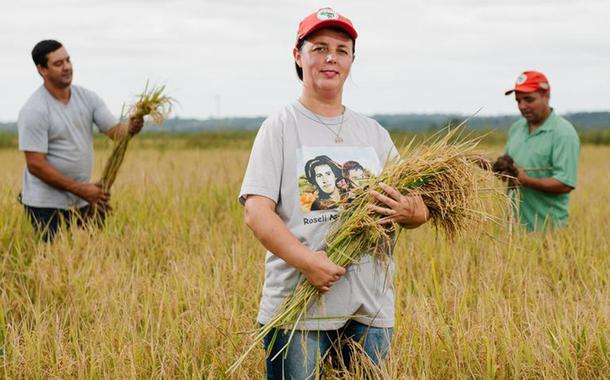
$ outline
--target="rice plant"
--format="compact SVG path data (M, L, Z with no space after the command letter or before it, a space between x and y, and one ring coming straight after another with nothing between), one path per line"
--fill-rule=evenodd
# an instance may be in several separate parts
M175 100L164 94L165 86L153 86L149 88L148 81L144 90L139 96L137 101L127 109L128 119L132 117L149 117L153 123L161 126L171 112ZM125 156L129 143L133 137L129 132L119 137L109 158L104 168L102 176L99 183L104 191L109 191L115 181ZM120 118L123 119L123 114Z
M153 123L161 126L171 112L175 100L164 94L165 86L154 86L150 87L147 81L144 91L138 97L137 101L127 109L126 114L128 115L127 119L143 117L149 117ZM131 133L124 133L116 139L114 147L110 156L104 167L102 177L97 183L105 192L109 192L117 177L120 168L122 164L130 142L133 136ZM111 208L108 204L97 204L90 208L88 214L84 217L85 221L92 226L101 226L105 223L106 215L110 212ZM124 113L122 112L120 120L124 120Z
M213 147L187 146L185 136L154 135L133 139L114 189L113 200L119 204L104 229L93 234L77 229L62 235L51 245L35 242L32 228L16 198L20 190L24 167L23 154L16 149L0 149L3 174L0 178L0 308L4 322L0 322L0 379L226 379L225 370L249 347L264 278L263 265L264 249L243 222L243 209L236 200L249 155L248 146L231 146L236 136L228 135ZM515 228L511 234L508 223L481 223L481 228L469 229L450 242L430 224L399 234L394 248L396 309L391 351L379 374L382 379L607 379L610 372L610 232L610 177L605 163L610 159L610 147L583 144L577 187L571 195L569 228L549 233L526 234ZM260 379L265 377L265 359L262 344L248 356L230 379ZM338 372L324 373L329 378L358 378L369 369L338 368ZM100 146L94 162L94 178L98 178L112 147ZM483 140L478 148L495 158L501 154L503 146Z

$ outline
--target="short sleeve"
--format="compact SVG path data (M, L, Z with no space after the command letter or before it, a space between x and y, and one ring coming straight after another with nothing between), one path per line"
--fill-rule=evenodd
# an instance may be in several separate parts
M239 197L239 201L243 206L248 195L260 195L268 198L272 200L277 204L279 200L282 177L283 165L283 138L281 125L275 124L268 120L263 123L258 132L254 142L240 192Z
M580 150L580 145L578 137L576 134L563 134L556 137L553 142L552 155L552 160L553 172L552 177L566 185L574 188L576 187L578 163Z
M95 93L90 91L89 93L90 103L92 107L93 121L101 132L106 132L117 124L118 122L114 115L113 115L99 95Z
M18 117L18 130L19 150L24 151L48 153L48 135L49 125L48 120L41 112L31 109L22 109Z
M387 163L399 159L400 157L399 153L388 131L379 124L376 124L381 131L381 147L378 152L379 156L379 159L383 166Z

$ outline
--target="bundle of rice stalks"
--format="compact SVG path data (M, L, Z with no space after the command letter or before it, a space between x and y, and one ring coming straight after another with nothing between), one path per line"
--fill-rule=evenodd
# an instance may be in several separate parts
M431 221L437 229L444 231L451 240L475 225L482 225L485 220L497 220L489 211L488 192L499 197L504 196L500 187L488 187L493 180L489 162L475 150L480 139L460 138L461 125L442 136L438 135L416 146L411 142L404 150L401 160L390 162L379 176L355 189L351 199L344 202L335 224L326 241L326 251L329 259L338 265L345 267L358 262L363 255L370 253L383 260L390 252L398 225L387 226L379 223L383 216L371 210L368 204L377 203L368 190L374 190L384 193L379 183L384 183L395 188L404 195L420 195L429 210ZM282 329L294 332L299 323L305 319L308 310L319 297L319 291L303 278L280 307L271 321L256 331L252 336L254 342L244 354L228 369L232 373L245 358L270 332ZM283 347L276 356L287 348Z
M165 86L153 86L149 88L148 81L143 92L139 95L137 101L127 109L127 120L133 117L149 117L156 124L161 126L170 113L174 103L174 99L164 94ZM117 138L113 150L104 168L102 177L97 183L104 191L109 192L112 186L115 181L125 156L130 141L133 136L129 132ZM97 205L94 207L90 208L85 220L95 226L102 226L104 222L106 215L110 210L109 205ZM123 111L120 120L125 120Z
M148 82L143 92L138 98L137 102L130 106L127 111L128 119L134 117L150 117L155 124L161 126L171 111L174 101L171 97L164 95L165 86L156 87L154 86L149 89ZM132 135L128 133L119 138L105 166L102 177L99 182L101 186L105 191L109 191L116 178L131 139Z

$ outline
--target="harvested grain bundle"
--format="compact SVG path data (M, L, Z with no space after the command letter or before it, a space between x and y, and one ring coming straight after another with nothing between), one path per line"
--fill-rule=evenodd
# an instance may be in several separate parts
M165 119L171 111L174 101L171 97L164 95L165 86L156 87L154 86L149 89L148 82L143 92L139 97L137 102L128 109L127 114L130 117L142 117L149 116L155 124L162 125ZM125 155L129 143L132 137L132 134L124 134L116 143L112 153L109 158L104 169L102 177L99 183L105 191L109 191L115 180Z
M341 202L342 208L333 229L326 239L326 251L329 259L338 265L345 267L358 262L364 254L372 253L382 261L393 243L398 225L387 226L380 223L384 217L371 209L370 205L376 202L369 192L374 190L382 193L381 182L393 187L405 195L420 195L428 208L432 223L450 238L454 238L474 224L494 218L489 212L489 205L482 193L490 191L502 197L500 188L486 186L494 176L489 170L490 164L483 156L474 151L480 139L468 139L458 138L462 128L458 127L441 136L437 136L415 147L412 141L404 150L401 160L391 162L380 175L354 189L350 198ZM310 307L320 294L318 290L303 278L280 307L271 321L256 331L252 337L254 342L244 354L229 368L229 372L234 371L253 348L257 346L264 337L275 329L275 333L282 329L294 332L298 324L303 321ZM276 355L283 351L287 344Z
M127 112L128 118L149 116L155 124L161 126L170 113L174 103L174 99L164 94L165 86L155 86L149 87L147 82L143 93L138 96L138 100L128 108ZM102 176L98 183L104 191L109 192L116 178L126 153L130 141L133 136L129 132L117 138L113 150L104 168ZM97 206L91 208L88 215L88 219L95 225L100 225L102 224L109 209L109 205ZM123 113L120 118L123 119Z

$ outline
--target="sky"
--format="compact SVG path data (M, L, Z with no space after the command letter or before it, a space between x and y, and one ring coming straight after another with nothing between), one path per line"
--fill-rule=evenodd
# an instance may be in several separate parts
M510 1L476 0L352 0L346 1L264 0L26 0L14 1L2 0L0 15L0 46L2 66L0 73L0 122L15 121L21 107L42 82L31 60L30 50L41 39L56 39L62 42L71 56L74 67L74 83L96 91L116 114L142 90L147 80L166 85L170 95L180 101L174 116L196 118L270 115L299 97L302 87L295 74L292 53L298 21L319 8L329 6L352 20L359 34L356 46L356 58L344 89L343 104L362 114L397 113L449 113L470 114L482 107L481 115L517 114L514 98L503 95L523 70L538 70L546 73L551 85L551 104L559 113L610 110L610 0L514 0Z

